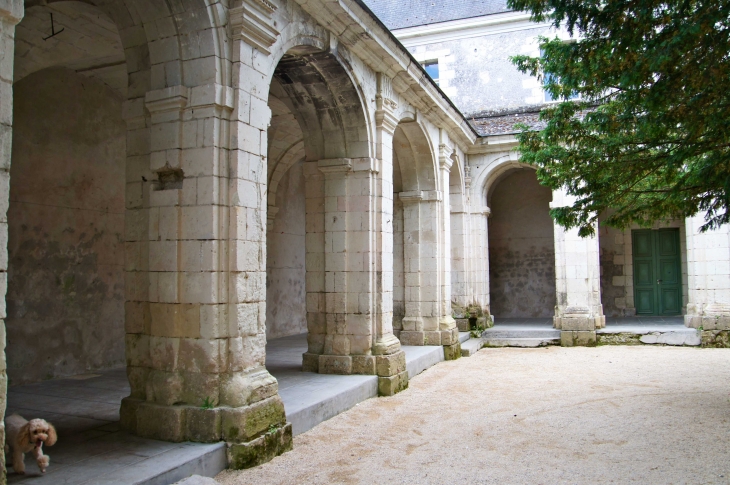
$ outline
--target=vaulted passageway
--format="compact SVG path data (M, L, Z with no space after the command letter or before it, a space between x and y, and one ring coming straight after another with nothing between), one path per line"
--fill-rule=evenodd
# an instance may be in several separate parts
M554 228L549 212L549 204L552 198L551 190L539 184L534 170L526 168L504 172L492 185L488 195L488 204L492 211L489 220L489 254L491 310L498 322L505 318L551 318L555 312L556 298Z

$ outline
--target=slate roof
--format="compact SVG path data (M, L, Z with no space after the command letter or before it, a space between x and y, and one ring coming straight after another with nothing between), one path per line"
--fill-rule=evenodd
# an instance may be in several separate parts
M546 123L539 120L539 111L543 106L538 105L512 111L492 112L486 112L476 113L467 117L468 121L475 129L480 136L488 136L508 134L513 134L522 131L514 127L517 123L522 123L534 130L540 130L544 128Z
M362 0L390 30L462 19L510 11L507 5L507 0Z

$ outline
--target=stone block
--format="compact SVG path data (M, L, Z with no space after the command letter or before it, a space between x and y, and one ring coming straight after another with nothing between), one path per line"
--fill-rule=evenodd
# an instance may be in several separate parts
M587 317L561 317L561 330L580 331L595 331L596 325L594 318L586 316Z
M376 365L377 375L382 377L398 375L406 371L406 359L405 352L402 350L396 353L387 355L378 355L376 358Z
M469 319L465 318L459 318L455 319L458 331L462 332L466 332L470 330Z
M173 442L180 442L185 440L185 427L186 413L188 408L184 406L166 406L145 402L139 404L136 413L136 434L142 437Z
M423 331L424 336L423 345L442 345L441 339L442 335L440 331Z
M591 347L596 345L596 331L579 331L563 330L561 331L561 346L565 347L582 346L586 346Z
M347 375L352 374L352 356L323 355L319 355L319 373L324 374L334 374Z
M226 344L228 340L222 339L200 339L184 338L180 339L179 362L180 368L188 372L216 373L224 370L228 350Z
M220 378L220 405L238 408L276 395L278 391L278 381L265 369L252 372L239 372L226 374L222 374Z
M378 377L378 392L380 396L391 396L408 388L408 372L406 371L396 375L387 377Z
M457 343L443 347L444 351L444 359L448 361L449 360L455 360L461 357L461 343L457 341Z
M458 328L453 328L448 330L443 330L439 333L441 333L441 345L445 346L449 345L453 345L459 341L459 332Z
M183 382L182 391L180 397L181 402L195 406L203 406L206 402L213 406L217 406L220 400L220 381L219 374L215 374L192 372L182 372Z
M144 402L140 399L136 399L129 397L127 397L122 399L120 407L120 428L133 434L137 434L137 411L140 404Z
M229 442L242 443L249 441L260 435L272 427L279 427L285 425L286 419L284 405L279 395L249 405L237 408L221 408L221 426L223 439Z
M167 372L160 370L151 370L148 376L145 393L148 401L154 402L163 405L170 406L182 400L183 382L182 376L175 372Z
M292 449L293 445L291 424L287 423L247 443L240 443L230 444L227 450L228 464L231 469L245 469L257 466L267 462L271 460L275 457Z
M187 440L197 442L218 442L221 438L221 420L220 409L215 408L209 409L190 407L187 410L185 433Z
M353 355L352 358L352 373L362 375L376 375L376 357L371 355Z
M420 346L424 345L424 341L425 337L423 331L411 331L403 330L400 334L400 340L402 345L411 346Z
M716 330L712 331L702 331L701 338L701 346L704 348L730 348L730 332L726 330Z
M320 355L306 352L302 354L303 359L302 366L302 372L319 372L319 359Z

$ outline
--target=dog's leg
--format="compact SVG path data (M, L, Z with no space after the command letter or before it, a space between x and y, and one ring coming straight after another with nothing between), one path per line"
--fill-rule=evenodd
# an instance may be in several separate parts
M24 453L17 447L13 447L12 452L12 456L13 466L15 473L20 474L25 474L24 459Z
M37 464L41 472L41 473L45 473L50 461L50 457L48 455L44 455L42 449L42 445L34 448L33 453L36 459Z

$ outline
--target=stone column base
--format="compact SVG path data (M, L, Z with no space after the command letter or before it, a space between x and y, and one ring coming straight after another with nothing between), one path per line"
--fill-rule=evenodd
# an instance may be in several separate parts
M461 345L457 338L457 343L452 345L444 346L444 357L447 361L451 360L455 360L461 357Z
M561 346L565 347L584 346L593 347L591 346L596 346L597 339L595 330L590 331L561 330Z
M292 448L292 437L291 424L287 423L283 403L278 394L249 405L235 408L225 407L204 408L188 405L175 405L167 406L128 397L123 399L120 410L120 422L123 429L139 436L147 438L173 442L189 441L200 442L210 442L227 441L228 447L229 467L238 469L259 465Z
M379 395L384 396L392 395L403 390L408 387L408 377L405 354L403 350L384 355L354 355L350 356L328 355L320 355L307 353L303 354L303 371L318 372L322 374L357 375L378 375Z
M408 388L409 377L407 370L394 376L384 377L378 377L378 392L379 396L391 396Z

